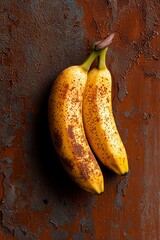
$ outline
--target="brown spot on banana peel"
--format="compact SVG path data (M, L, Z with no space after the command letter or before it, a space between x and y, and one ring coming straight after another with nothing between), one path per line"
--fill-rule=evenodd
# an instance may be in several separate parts
M81 168L81 177L85 180L89 179L91 175L93 175L95 169L88 168L88 165L87 160L85 157L84 160L80 162L79 161L79 165L78 163L80 170ZM92 152L90 152L90 158L94 160L94 156ZM99 172L96 172L96 176L100 175L99 174Z
M76 157L83 157L84 153L84 149L82 145L78 143L74 142L72 144L74 153L78 156Z
M80 166L81 171L80 171L82 179L86 180L89 179L90 172L87 165L87 164L83 161L79 163L79 168Z
M73 139L74 138L74 134L73 127L74 126L70 125L68 127L68 134L71 139Z
M65 99L66 97L67 92L69 88L69 84L65 84L63 88L62 98Z
M84 153L84 149L82 145L76 142L74 131L74 126L70 125L68 127L68 134L71 140L71 142L73 149L74 153L79 157L83 157Z

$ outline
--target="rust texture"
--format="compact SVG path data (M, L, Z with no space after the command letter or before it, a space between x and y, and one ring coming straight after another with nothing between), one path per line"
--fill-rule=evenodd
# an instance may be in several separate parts
M108 240L158 240L160 235L160 215L159 211L160 193L159 177L160 173L160 104L160 37L159 33L160 27L160 0L127 0L115 1L99 0L87 1L83 0L45 1L17 1L1 0L0 6L0 123L0 240L21 240L26 239L37 240L63 240L68 239L81 240L85 239ZM99 196L95 196L80 189L69 179L58 160L53 150L48 128L47 109L48 98L52 83L59 73L68 66L82 63L89 51L93 42L104 38L110 32L115 32L115 37L108 53L107 64L113 79L113 108L118 128L128 153L130 172L125 176L119 177L102 166L103 173L105 178L105 192ZM57 140L60 145L60 139Z

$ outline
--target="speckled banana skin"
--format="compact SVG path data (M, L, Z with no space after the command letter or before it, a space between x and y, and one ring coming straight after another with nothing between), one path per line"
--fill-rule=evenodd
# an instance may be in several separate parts
M94 67L88 74L88 78L84 96L83 107L83 116L85 129L88 140L93 150L101 162L106 166L118 174L123 174L128 172L128 163L126 151L119 134L117 129L112 111L112 105L111 92L112 82L110 73L107 68L100 70Z
M49 124L54 147L60 159L63 166L70 176L79 186L87 191L99 194L104 191L104 182L102 173L100 168L89 146L85 135L82 116L82 107L83 95L86 84L87 78L87 71L80 66L71 66L63 71L58 77L55 81L52 88L49 100Z

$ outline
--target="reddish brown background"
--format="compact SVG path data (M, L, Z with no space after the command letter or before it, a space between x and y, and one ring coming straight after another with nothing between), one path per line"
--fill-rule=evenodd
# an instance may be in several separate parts
M2 0L0 5L0 150L0 239L5 240L22 239L41 240L91 240L160 240L160 234L160 96L160 38L159 34L160 26L160 0L95 0L91 1L79 0L75 1L69 0L62 1L56 0L40 1L36 0L16 1ZM94 196L78 188L68 177L59 163L53 151L48 129L47 114L47 106L48 96L52 83L61 70L69 66L82 63L89 53L92 43L106 36L110 32L116 32L115 39L108 53L107 64L113 76L113 107L117 125L127 150L130 168L129 174L124 177L119 177L102 167L105 179L105 192L99 196Z

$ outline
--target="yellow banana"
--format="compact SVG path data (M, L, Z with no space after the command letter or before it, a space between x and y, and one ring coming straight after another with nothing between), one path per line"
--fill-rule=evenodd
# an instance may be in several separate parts
M128 163L126 151L119 134L116 125L112 111L112 100L111 96L112 86L112 81L110 73L108 69L106 68L105 59L107 48L103 49L105 50L101 50L99 61L99 68L93 68L88 74L88 78L83 101L83 113L84 125L86 133L89 143L92 148L94 152L102 163L112 170L118 174L123 174L128 172Z
M89 57L85 62L85 63L79 66L72 66L62 71L55 81L51 90L49 101L49 106L48 110L49 118L49 125L53 144L58 155L64 168L70 176L79 186L87 191L99 194L104 191L104 181L102 173L100 168L90 148L85 135L83 122L82 115L82 109L83 95L86 84L88 71L91 64L97 55L96 51L92 51L91 55Z

